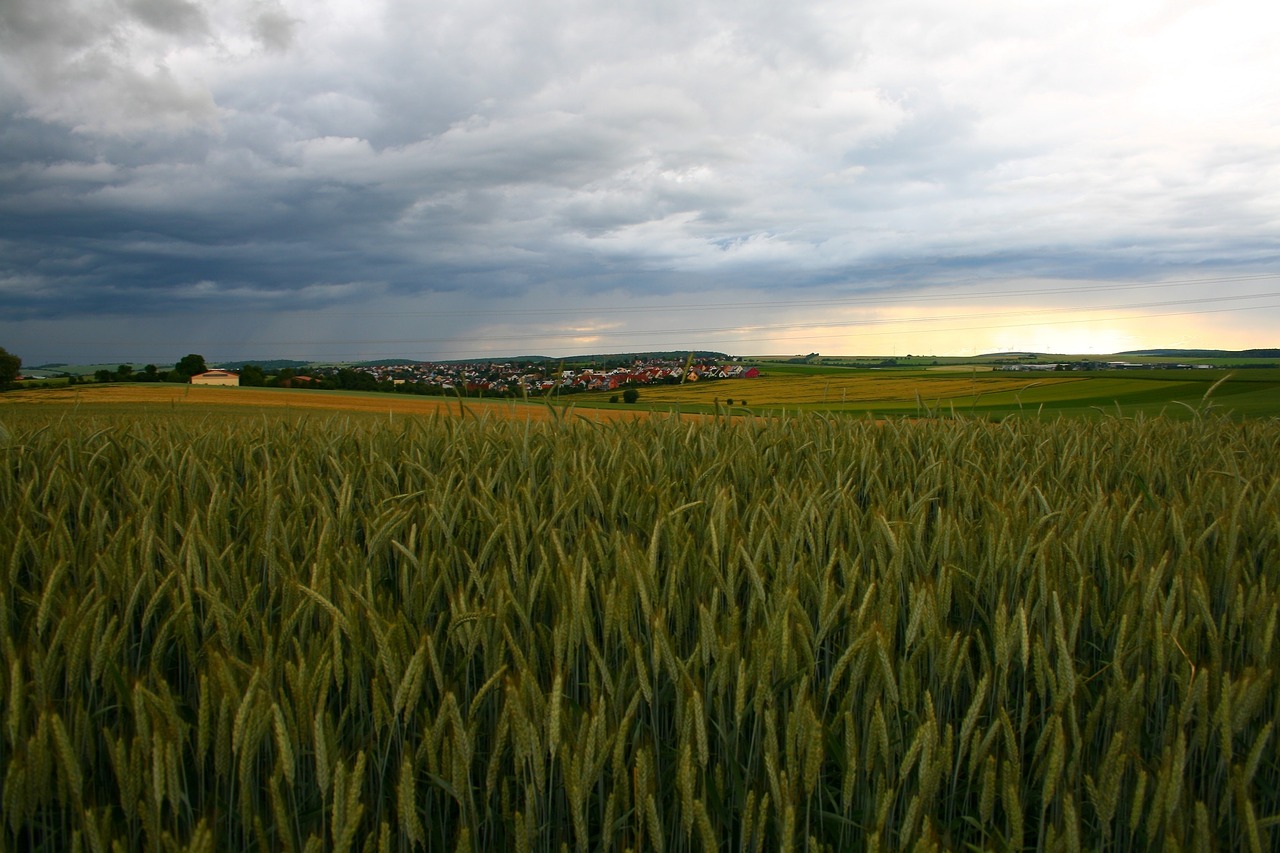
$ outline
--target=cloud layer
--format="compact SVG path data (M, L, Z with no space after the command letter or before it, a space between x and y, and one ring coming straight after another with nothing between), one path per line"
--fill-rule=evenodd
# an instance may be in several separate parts
M1280 56L1268 42L1280 15L1262 2L1144 3L746 2L296 2L292 0L9 0L0 17L0 336L42 355L99 348L104 358L161 357L192 339L223 350L257 346L264 355L461 355L655 344L764 352L802 335L749 330L818 320L869 321L863 295L892 293L909 314L922 294L1005 288L1031 308L1121 310L1139 299L1095 289L1046 301L1034 293L1052 282L1213 281L1178 291L1203 300L1188 311L1218 310L1221 293L1259 293L1253 313L1280 302L1274 280L1235 277L1276 271L1280 242ZM686 317L679 306L722 305L721 321ZM682 329L736 327L732 336Z

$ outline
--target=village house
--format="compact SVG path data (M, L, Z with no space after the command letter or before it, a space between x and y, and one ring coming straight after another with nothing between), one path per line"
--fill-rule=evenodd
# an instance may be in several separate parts
M370 375L398 390L407 385L435 387L437 394L446 389L464 389L468 393L514 396L555 392L615 391L627 386L644 386L716 379L754 378L759 375L758 369L734 364L719 364L710 359L693 361L686 365L683 359L636 359L630 366L568 368L558 371L548 363L535 368L527 363L448 363L408 362L396 364L359 365L349 369ZM322 377L336 376L338 368L320 368ZM300 384L296 379L289 384Z
M202 373L193 375L190 380L191 384L196 385L219 386L239 386L240 382L239 375L230 371L218 369L214 369Z

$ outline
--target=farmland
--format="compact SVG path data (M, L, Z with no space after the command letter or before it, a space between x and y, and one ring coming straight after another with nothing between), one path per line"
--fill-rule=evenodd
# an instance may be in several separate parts
M988 416L1057 414L1097 416L1099 408L1108 413L1193 416L1187 407L1200 408L1208 393L1214 405L1241 415L1280 415L1280 370L1182 370L1059 372L1011 372L949 367L917 370L863 370L795 365L769 365L758 379L691 383L642 389L641 402L654 408L687 411L714 411L728 399L755 413L798 411L908 415L955 412ZM573 397L579 408L604 403L609 394L593 393Z
M36 404L97 410L214 413L226 407L278 414L284 409L296 415L332 411L417 415L466 411L470 416L540 420L558 417L571 408L574 415L600 421L657 413L757 415L810 412L881 417L975 415L986 417L1156 415L1187 419L1207 406L1236 417L1280 417L1280 369L1015 372L961 365L894 370L854 369L821 365L765 364L760 378L650 385L640 388L638 405L615 402L621 391L533 395L512 399L442 396L271 388L217 388L161 383L92 384L23 390L0 395L0 411Z
M1165 418L871 420L812 415L691 421L659 416L623 422L388 413L385 394L367 415L179 402L0 406L0 614L4 847L8 849L482 850L1044 848L1274 849L1280 830L1280 772L1274 727L1280 711L1280 428L1273 419Z
M538 421L558 418L564 413L543 403L508 400L482 400L369 393L257 388L231 388L155 383L76 386L13 392L0 396L0 419L43 410L45 415L103 413L166 416L214 416L237 412L249 412L276 417L287 414L298 417L337 412L394 416L466 415L471 417ZM648 411L600 409L577 413L593 420L625 420L648 415Z

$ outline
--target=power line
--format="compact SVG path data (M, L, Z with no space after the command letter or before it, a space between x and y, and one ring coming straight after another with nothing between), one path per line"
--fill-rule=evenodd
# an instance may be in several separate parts
M1041 296L1183 287L1199 284L1216 284L1264 280L1280 278L1280 274L1254 274L1244 276L1173 280L1153 283L1116 283L1079 287L1038 288L933 294L913 294L907 301L917 302ZM682 311L701 309L732 310L747 310L757 308L788 307L855 306L865 304L902 304L904 300L902 295L865 295L815 300L784 300L695 303L655 306L623 306L605 309L610 313L640 313ZM348 316L491 316L495 314L512 313L520 316L574 314L582 312L581 308L535 308L506 311L482 310L359 313ZM953 288L960 283L947 284Z
M733 311L766 308L794 308L891 304L900 305L907 303L1049 296L1069 294L1128 291L1258 281L1280 278L1275 272L1248 275L1183 279L1136 283L1111 282L1093 285L967 292L921 293L905 296L891 293L854 295L810 300L799 299L716 302L685 302L647 306L618 306L587 309L612 314L636 314L699 310ZM498 317L507 315L517 317L581 315L584 308L572 307L456 309L411 311L360 311L344 313L344 317ZM272 315L283 316L315 313L315 308L289 308L271 311ZM245 309L212 309L204 313L214 315L242 313ZM968 279L930 287L956 287L986 279Z
M928 333L965 332L1098 323L1167 317L1190 316L1236 312L1245 310L1280 309L1280 302L1274 304L1254 306L1247 308L1226 308L1154 313L1096 318L1078 318L1066 320L1039 320L1032 322L1007 324L999 326L958 326L928 329ZM781 337L742 337L703 342L698 345L685 344L679 347L670 346L663 349L708 349L729 344L753 344L786 340ZM882 331L863 333L851 331L840 334L820 335L809 340L843 340L859 334L865 337L883 337L899 333L890 331ZM610 348L616 351L623 352L643 349L645 344L611 341ZM469 351L447 351L437 356L469 357ZM401 357L397 354L387 353L384 357L388 358Z
M727 344L746 344L785 339L780 333L838 327L846 331L818 336L819 340L845 339L855 336L883 336L901 333L896 331L866 331L867 327L876 328L947 321L956 317L949 315L931 317L879 318L862 321L828 321L821 323L785 323L750 327L725 327L698 329L668 329L633 331L621 339L611 338L607 345L614 350L643 349L652 345L636 339L662 337L686 337L680 348L689 348L688 336L738 332L750 336L704 340L693 348L721 347ZM922 331L929 333L988 331L1019 328L1104 323L1181 316L1193 316L1280 308L1280 301L1267 304L1191 310L1064 318L1041 317L1030 311L1000 312L966 315L965 319L1020 318L1036 316L1034 321L1009 323L932 327ZM404 339L308 340L280 341L252 344L258 348L304 347L321 350L332 346L457 346L457 338L411 338ZM477 344L530 342L530 346L556 340L567 342L585 338L599 338L605 335L582 330L478 337L466 343L473 353ZM1246 300L1275 298L1277 294L1265 293L1143 303L1120 306L1081 306L1072 308L1072 312L1125 311L1135 308L1165 307ZM213 342L185 340L181 345L202 346ZM351 352L329 353L334 360ZM404 357L392 352L385 357ZM116 342L96 342L102 346Z
M848 320L830 319L820 322L806 322L763 324L747 324L752 331L823 329L835 325L851 325L864 326L920 324L951 320L955 315L936 315L936 316L857 319ZM1155 302L1133 303L1115 306L1087 306L1070 308L1074 312L1140 309L1259 299L1277 297L1277 293L1262 293ZM743 324L732 326L647 330L633 333L644 336L715 334L742 330ZM1029 310L989 312L963 315L968 319L983 319L1040 315L1043 311ZM538 334L542 337L581 337L584 333L589 334L594 330L553 330ZM494 340L511 339L516 340L527 339L533 335L497 336L489 339Z

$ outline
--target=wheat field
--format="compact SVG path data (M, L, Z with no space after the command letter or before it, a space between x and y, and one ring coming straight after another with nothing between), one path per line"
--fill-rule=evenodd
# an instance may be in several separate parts
M871 421L820 417L608 423L471 418L66 416L7 410L0 431L0 673L4 850L274 850L299 851L524 850L1274 849L1280 836L1280 755L1274 730L1280 707L1280 424L1273 420Z
M151 417L180 412L214 413L240 409L303 416L334 412L419 416L443 415L541 421L573 415L599 421L625 420L650 416L647 410L569 410L570 406L552 408L544 401L482 399L398 394L257 387L224 387L166 383L88 385L6 392L0 400L0 419L17 416L30 407L58 409L47 418L71 411L84 415L93 410L150 409Z
M892 402L914 404L918 399L930 402L973 399L995 394L1013 395L1034 388L1059 388L1084 384L1084 380L1069 375L1029 377L1025 374L985 372L959 375L951 373L916 374L851 372L817 375L771 374L748 380L708 381L671 385L647 386L641 389L641 400L647 403L711 404L717 400L746 398L752 406L815 404L834 406L845 403ZM584 395L589 401L608 397L605 391Z

